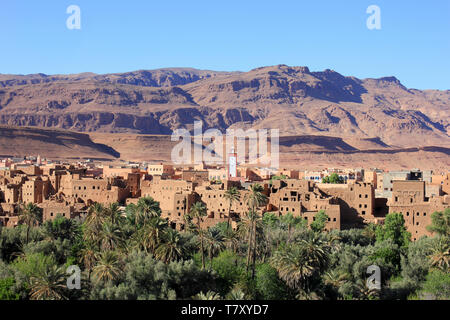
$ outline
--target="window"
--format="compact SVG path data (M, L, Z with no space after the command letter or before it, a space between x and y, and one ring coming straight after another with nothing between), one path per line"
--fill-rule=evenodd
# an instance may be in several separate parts
M362 215L365 215L365 211L362 211Z

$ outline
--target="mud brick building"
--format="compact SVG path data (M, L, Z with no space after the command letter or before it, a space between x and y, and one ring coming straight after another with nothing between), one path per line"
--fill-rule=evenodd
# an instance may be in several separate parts
M348 227L356 227L363 224L373 222L375 218L374 214L375 196L374 188L372 184L364 182L354 182L347 184L317 184L317 186L323 193L336 199L340 206L342 223Z
M425 181L393 181L393 197L388 201L389 211L390 213L394 212L402 214L405 220L405 225L412 236L412 240L416 240L425 235L431 236L431 233L425 228L431 224L431 213L438 211L442 211L450 206L450 196L433 197L429 198L425 197Z
M289 213L296 217L301 217L305 219L309 225L315 220L315 216L319 211L324 210L329 217L325 227L328 230L341 228L341 216L340 207L335 198L323 194L311 181L290 179L284 180L274 180L270 192L268 210L272 212L276 212L279 216Z

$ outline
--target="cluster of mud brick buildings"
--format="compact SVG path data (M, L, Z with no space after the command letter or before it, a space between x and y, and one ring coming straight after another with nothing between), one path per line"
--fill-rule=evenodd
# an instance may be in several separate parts
M182 230L185 224L184 216L195 202L202 201L207 209L207 216L203 221L204 228L228 220L228 214L234 227L240 217L249 211L246 200L249 184L261 183L268 201L257 210L261 212L273 212L279 215L290 213L305 220L310 224L321 209L328 215L327 230L364 226L367 222L382 224L387 213L396 212L402 213L413 240L430 233L425 229L431 222L431 214L436 211L442 211L450 206L450 173L436 174L414 170L407 172L384 172L377 170L365 170L335 171L345 180L344 184L321 184L323 176L332 172L304 172L282 169L275 173L251 168L238 168L237 176L229 179L225 168L206 168L202 165L186 168L178 168L165 164L116 167L88 164L55 164L27 163L10 165L0 169L0 224L12 227L18 224L19 203L35 203L42 208L44 220L52 219L59 214L71 219L83 219L92 203L97 202L106 204L117 202L124 206L138 201L140 197L151 197L160 203L163 218L167 218L173 227ZM239 188L240 200L230 204L224 193L233 186ZM275 174L278 179L271 179Z

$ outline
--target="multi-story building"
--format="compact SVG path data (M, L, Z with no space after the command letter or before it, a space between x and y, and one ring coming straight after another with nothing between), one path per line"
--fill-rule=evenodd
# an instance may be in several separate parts
M388 201L389 213L396 212L402 214L405 220L405 225L412 236L412 240L416 240L425 235L431 236L431 234L426 227L431 224L431 213L438 211L442 211L450 206L450 196L441 196L429 198L425 196L425 181L410 181L394 181L393 184L392 198Z
M341 218L340 207L336 200L332 197L323 195L314 185L311 181L291 179L284 180L274 180L270 192L268 211L277 212L280 216L289 213L296 217L302 217L307 221L308 225L315 221L315 216L319 211L324 210L329 217L326 226L326 230L336 229L340 229L341 225Z
M375 216L374 217L375 195L373 185L365 182L353 182L355 183L343 184L317 184L317 187L326 195L335 197L340 205L341 209L341 213L342 223L348 226L357 226L366 223L374 222Z

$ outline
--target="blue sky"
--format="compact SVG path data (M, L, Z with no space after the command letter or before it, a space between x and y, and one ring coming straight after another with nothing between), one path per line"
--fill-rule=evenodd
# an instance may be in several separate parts
M89 72L104 73L171 67L190 67L215 70L246 71L256 67L279 64L307 66L313 71L332 69L344 74L363 78L368 77L397 76L406 87L422 89L450 89L450 0L418 1L345 0L273 1L234 0L182 1L137 1L70 0L45 1L1 0L0 5L0 73L28 74L40 72L50 74ZM370 30L366 27L367 7L373 4L381 8L381 30ZM81 8L81 30L68 30L66 8L73 3Z

